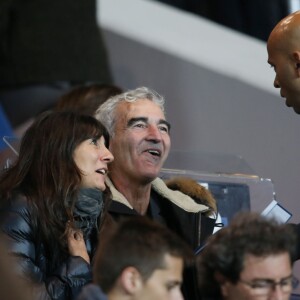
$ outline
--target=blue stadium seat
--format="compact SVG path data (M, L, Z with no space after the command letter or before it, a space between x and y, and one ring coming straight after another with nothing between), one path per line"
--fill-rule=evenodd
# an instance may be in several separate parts
M14 136L14 133L9 121L1 105L0 106L0 151L6 148L8 146L4 143L3 138L5 136Z

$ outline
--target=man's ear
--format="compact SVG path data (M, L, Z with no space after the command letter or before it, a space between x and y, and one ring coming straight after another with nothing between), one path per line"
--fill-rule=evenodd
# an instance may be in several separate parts
M295 63L295 68L299 78L300 76L300 51L295 51L293 52L293 56Z
M228 296L228 288L229 280L223 275L219 272L217 270L214 275L215 279L218 283L219 284L221 293L224 298Z
M143 281L140 273L136 268L132 267L126 267L122 272L120 278L120 280L122 287L126 292L127 293L131 295L135 294L141 289L143 285Z

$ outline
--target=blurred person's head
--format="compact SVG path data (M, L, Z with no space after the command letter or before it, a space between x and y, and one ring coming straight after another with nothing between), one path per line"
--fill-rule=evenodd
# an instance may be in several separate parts
M168 229L162 225L143 217L134 217L120 222L105 239L101 241L96 258L94 268L94 282L100 286L104 292L108 294L108 299L125 299L126 294L129 299L154 299L167 300L183 299L180 288L182 281L182 273L185 260L189 258L191 254L189 249L183 241Z
M290 296L293 286L292 259L295 251L296 237L291 227L278 223L274 220L267 219L255 213L239 213L232 221L229 226L222 229L208 239L207 245L204 250L199 256L198 261L198 269L200 288L204 297L219 299L238 300L242 299L249 300L259 299L288 300Z
M61 96L56 105L55 108L56 111L71 111L92 116L94 115L99 106L103 103L109 98L123 92L121 88L115 85L109 84L105 84L93 83L95 84L84 85L78 86L72 89L67 93Z

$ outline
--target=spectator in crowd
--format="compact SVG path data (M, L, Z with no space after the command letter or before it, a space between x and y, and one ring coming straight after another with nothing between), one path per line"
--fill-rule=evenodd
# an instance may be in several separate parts
M27 131L22 140L18 159L12 167L5 171L0 178L0 230L4 234L0 244L5 245L9 254L13 255L15 272L30 283L33 288L34 299L75 299L83 286L92 280L90 263L93 257L98 240L98 233L103 219L105 180L107 172L107 165L113 160L113 156L106 147L108 139L105 128L93 117L69 112L45 112L38 117Z
M114 156L115 160L109 167L109 176L106 181L112 196L112 201L108 209L110 215L115 222L122 217L143 215L164 224L187 242L190 246L195 251L204 244L206 239L213 231L216 219L215 202L213 198L206 197L207 192L197 198L197 203L192 199L195 189L186 189L184 193L168 188L164 182L158 177L162 166L168 155L171 146L170 135L170 125L165 117L164 108L164 98L154 91L144 87L140 87L110 98L98 109L95 116L108 130L110 137L110 150ZM184 283L185 292L191 292L193 288L186 288ZM195 298L195 295L189 295L189 299ZM193 280L186 281L189 285ZM210 214L211 218L206 215Z
M198 269L200 288L204 300L207 299L218 299L235 300L246 299L251 300L257 299L288 300L292 291L294 279L292 272L292 258L294 254L296 238L294 232L291 227L285 224L278 224L275 220L271 220L252 212L244 212L236 215L228 227L224 228L209 238L207 245L198 257Z
M191 257L192 253L187 244L175 234L162 225L147 218L137 217L121 221L101 242L97 251L94 268L94 283L98 286L92 285L85 287L79 300L104 299L100 297L101 290L107 294L107 299L110 300L158 299L163 300L183 300L182 294L180 288L182 281L183 264Z
M58 111L67 110L77 112L88 115L93 116L100 105L104 102L109 98L118 94L120 94L124 91L119 87L111 84L101 84L93 83L95 84L77 86L65 94L61 96L56 105L54 109Z

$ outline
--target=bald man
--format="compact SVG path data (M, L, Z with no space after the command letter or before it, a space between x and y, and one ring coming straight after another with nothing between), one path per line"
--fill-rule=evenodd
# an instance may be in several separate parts
M276 74L274 81L274 88L280 88L280 96L286 99L286 105L293 108L296 113L300 115L300 10L287 16L278 23L272 31L267 42L268 58L268 63L273 67Z
M300 10L287 16L278 23L272 31L268 39L267 45L268 57L268 63L273 67L276 74L274 81L274 88L280 88L280 96L286 99L286 105L293 108L296 113L300 115ZM296 224L290 224L294 229L297 234L297 249L296 254L293 260L300 260L300 223Z

